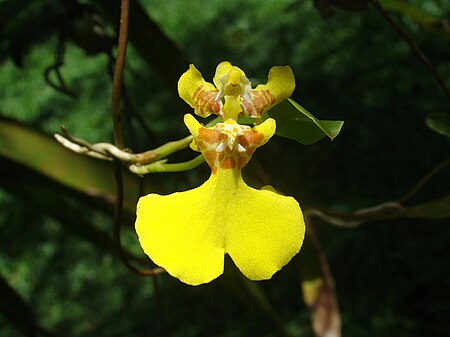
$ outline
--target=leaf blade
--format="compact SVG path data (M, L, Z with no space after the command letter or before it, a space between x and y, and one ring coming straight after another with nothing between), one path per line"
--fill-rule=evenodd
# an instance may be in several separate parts
M53 137L6 118L0 118L0 157L31 169L63 186L68 189L92 198L102 200L112 206L115 196L115 184L112 163L77 154L61 146ZM126 187L124 201L124 208L127 212L134 213L137 200L140 194L139 178L124 169L124 183ZM145 192L155 191L156 182L145 179L143 188Z
M341 132L344 121L322 120L318 119L306 109L292 99L288 98L277 105L268 111L263 118L265 119L269 117L274 118L277 123L277 129L276 134L280 136L294 140L304 145L310 145L327 136L332 140Z
M445 136L450 137L450 115L449 113L441 112L435 112L428 115L425 120L426 125L432 130L440 134Z
M450 195L437 199L421 204L416 205L409 208L405 211L405 215L412 218L421 218L437 220L437 219L450 218Z

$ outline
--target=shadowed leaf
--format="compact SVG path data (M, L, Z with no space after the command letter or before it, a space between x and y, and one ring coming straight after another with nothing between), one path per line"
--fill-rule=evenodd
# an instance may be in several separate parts
M26 336L32 337L37 336L55 337L57 336L37 324L32 308L22 298L8 283L0 274L0 311L4 316L8 318L9 322L13 325Z
M0 186L23 198L39 209L56 219L70 232L104 250L115 254L115 247L111 238L105 233L95 228L84 218L79 206L74 205L72 199L79 200L88 207L98 209L112 214L115 189L111 163L76 154L64 148L51 137L9 120L0 119ZM135 206L139 192L138 177L124 171L125 184L134 192L126 194L124 214L124 222L130 223L134 220ZM134 258L131 254L125 252L129 257Z
M435 219L439 219L446 218L450 217L450 195L425 203L410 207L405 211L405 215L409 217L416 218Z
M36 323L35 320L34 315L31 309L14 289L10 287L8 283L0 275L0 310L5 316L9 318L10 322L14 324L17 328L27 335L32 335L36 333L35 328Z
M50 1L41 1L11 0L9 1L0 1L0 38L3 43L0 43L0 62L6 57L10 55L16 65L23 66L23 57L34 45L44 40L58 29L63 22L59 16L56 9L57 6L53 6Z
M90 198L100 200L104 203L112 205L115 197L115 185L112 162L103 161L74 153L60 145L54 138L13 121L0 118L0 157L17 163L35 171L66 188ZM130 213L134 213L136 204L140 193L140 178L124 170L124 182L125 188L124 209ZM147 185L142 188L148 192L152 190L146 179Z
M21 165L0 157L0 186L19 196L41 211L56 219L66 230L102 250L112 254L116 254L115 246L112 239L104 232L94 228L89 220L84 216L83 205L79 206L74 205L72 197L85 203L85 207L100 209L112 214L112 206L100 200L94 200L81 194L69 189L50 179ZM124 222L131 223L134 219L134 212L127 212ZM129 258L143 262L130 253L125 251L125 253Z
M450 115L449 113L439 112L429 114L426 118L425 121L428 127L434 131L445 136L450 137Z
M67 200L68 191L53 181L44 176L18 164L4 159L0 159L0 186L8 190L34 205L38 209L48 214L58 220L70 231L83 238L93 243L100 248L113 251L114 247L112 241L103 233L86 224L76 207L70 206Z

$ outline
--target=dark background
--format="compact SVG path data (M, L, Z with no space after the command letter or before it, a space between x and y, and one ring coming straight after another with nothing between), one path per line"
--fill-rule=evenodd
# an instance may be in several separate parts
M66 150L47 138L37 144L30 135L37 131L47 134L59 133L61 123L74 135L92 142L112 141L111 104L111 56L115 51L119 1L2 0L0 10L0 123L14 135L0 141L0 336L268 336L283 335L275 320L292 336L313 336L308 309L303 303L295 260L270 280L258 283L274 311L268 315L228 273L205 286L189 287L164 274L152 279L131 274L114 254L112 246L112 201L93 197L88 192L91 164L104 173L107 193L114 193L112 167L90 160L88 166L80 166L85 157L68 155ZM292 97L319 118L346 121L340 135L332 141L324 139L308 147L277 136L258 152L245 172L247 181L254 186L270 183L285 194L295 196L303 209L324 208L348 212L401 198L429 171L448 158L450 140L426 127L425 116L435 112L449 112L449 99L429 70L373 5L364 6L364 1L315 1L281 0L211 1L175 0L131 1L130 40L124 77L124 117L126 145L138 153L188 135L181 117L192 110L177 95L175 83L192 62L210 82L217 64L226 59L243 69L254 84L264 83L270 66L290 64L298 83ZM343 336L450 336L450 247L449 220L403 217L372 221L352 229L343 229L316 218L311 223L320 239L334 278L342 322ZM444 0L410 1L382 1L390 18L421 48L445 82L450 83L450 6ZM209 176L206 164L187 173L158 173L145 177L145 192L172 193L197 186ZM449 169L437 175L407 203L408 207L446 196L450 186ZM125 211L123 239L126 249L143 258L133 230L133 202ZM140 195L138 179L130 177L125 186L134 201ZM189 148L169 158L174 162L191 159L195 155ZM414 7L416 12L387 6L400 2ZM57 80L55 65L60 71L65 87ZM145 130L137 115L145 120Z

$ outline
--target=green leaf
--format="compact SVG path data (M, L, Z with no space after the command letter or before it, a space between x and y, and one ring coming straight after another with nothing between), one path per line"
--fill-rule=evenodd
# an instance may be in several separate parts
M425 121L428 127L434 131L445 136L450 137L450 115L449 113L441 112L430 113L426 118Z
M450 218L450 195L449 195L442 198L436 199L432 201L414 206L407 209L405 213L406 216L414 218L437 219Z
M327 136L332 140L339 134L344 122L342 121L321 120L312 115L312 114L299 104L293 100L288 98L277 105L264 114L263 119L266 119L270 117L275 119L277 123L277 129L276 134L280 136L294 140L305 145L309 145L314 143Z
M115 184L112 171L112 163L76 154L62 147L54 138L7 119L0 118L0 187L8 190L60 222L64 228L82 239L91 243L100 249L115 254L115 246L108 234L95 228L83 214L83 207L94 208L112 214L115 195ZM140 178L124 170L125 195L124 200L124 223L132 223L134 219L135 209L140 188L139 183ZM154 185L144 184L143 191L152 191ZM125 253L128 257L137 260L134 256L125 249ZM79 200L82 204L76 205L73 200Z
M105 204L113 205L115 194L115 183L112 162L100 160L77 154L65 148L50 136L8 119L0 118L0 157L37 172L43 176L49 178L71 193L76 193L90 199L92 203L96 200ZM124 183L126 187L124 193L124 210L133 214L137 201L141 193L140 178L124 169ZM142 191L147 192L154 191L157 184L155 179L144 179Z
M26 336L39 336L56 337L57 335L49 331L37 322L33 311L33 307L23 299L21 295L9 283L0 273L0 313L6 318L8 323L14 325L17 330L22 332Z
M241 124L243 124L251 126L255 125L254 124L257 120L257 119L250 117L241 117L238 119L238 123Z
M48 178L19 164L0 157L0 186L13 193L34 206L41 211L51 216L58 221L68 230L79 237L92 243L99 248L115 254L114 242L104 233L94 228L80 213L83 214L82 209L73 205L73 201L70 195L83 202L83 206L95 206L100 209L105 209L99 203L95 204L88 199L84 199L82 195L78 195ZM108 212L112 214L112 210L107 209Z

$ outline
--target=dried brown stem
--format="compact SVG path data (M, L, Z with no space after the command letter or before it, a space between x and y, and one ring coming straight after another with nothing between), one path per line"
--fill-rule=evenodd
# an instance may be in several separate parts
M122 150L125 148L123 137L123 133L120 110L121 94L123 71L125 63L127 44L129 16L129 0L121 0L121 8L120 23L117 55L113 78L112 93L112 116L114 128L114 135L115 145ZM158 268L143 270L135 267L129 262L125 253L122 248L121 235L122 216L123 206L124 190L122 172L122 166L120 160L114 159L114 173L116 184L116 195L114 215L113 237L118 255L124 265L133 273L143 276L153 276L166 271L162 268Z
M120 106L123 74L123 70L125 65L127 45L128 35L129 11L129 0L121 0L121 7L120 22L117 53L112 86L112 115L114 131L114 141L117 147L121 149L125 148L123 136L123 130L122 126Z
M54 134L55 139L62 145L67 148L76 153L82 154L99 159L106 160L113 160L114 158L119 160L130 169L131 172L139 174L143 174L151 172L161 172L161 170L153 171L151 170L147 172L144 166L160 161L171 154L187 147L192 140L192 135L179 140L169 142L155 149L139 153L132 153L127 150L121 150L116 146L105 142L92 144L80 138L78 138L72 135L62 125L61 127L64 137L58 134Z
M401 217L405 209L404 204L411 199L428 183L438 174L449 167L450 167L450 157L430 171L406 194L396 201L383 203L369 208L362 209L352 212L342 212L334 210L315 208L310 208L305 211L305 216L316 216L330 223L340 227L353 228L370 221Z
M320 218L325 221L336 226L346 228L354 228L370 221L375 221L384 219L395 218L401 215L404 210L403 206L397 202L388 202L351 212L343 212L330 209L312 208L305 210L305 217L312 217L314 216Z
M61 73L61 68L64 64L65 43L63 35L59 33L58 38L54 64L50 66L46 69L44 73L44 77L47 83L56 90L66 95L75 99L78 98L77 93L72 90L67 86ZM54 82L51 78L51 73L54 72L58 82Z

